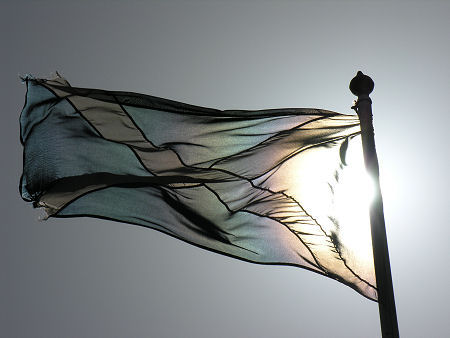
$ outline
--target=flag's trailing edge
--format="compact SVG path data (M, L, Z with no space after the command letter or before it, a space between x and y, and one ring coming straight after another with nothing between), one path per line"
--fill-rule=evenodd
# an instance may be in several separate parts
M24 147L23 170L20 185L21 198L37 207L43 207L49 217L66 217L89 216L139 225L155 229L205 249L254 263L298 266L335 279L351 287L369 299L377 300L371 244L368 210L361 201L365 200L363 171L359 122L357 117L319 109L288 108L250 111L209 109L142 94L72 87L64 78L39 79L28 76L24 79L27 86L26 100L20 119L21 141Z

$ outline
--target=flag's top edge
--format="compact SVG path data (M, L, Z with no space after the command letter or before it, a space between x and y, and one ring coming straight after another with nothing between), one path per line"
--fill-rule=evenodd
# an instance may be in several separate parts
M328 117L339 117L353 119L359 119L355 114L344 114L329 110L314 108L276 108L252 110L222 110L189 104L177 101L145 94L123 91L112 91L93 88L74 87L63 77L57 73L52 78L37 78L30 74L20 78L24 83L29 81L47 88L48 89L55 89L69 94L94 98L101 101L117 103L138 108L153 109L187 114L223 117L242 117L246 118L255 117L259 118L279 116L300 115L314 115Z

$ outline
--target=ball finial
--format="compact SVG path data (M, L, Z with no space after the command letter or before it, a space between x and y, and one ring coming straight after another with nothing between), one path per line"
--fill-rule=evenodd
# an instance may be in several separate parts
M374 87L374 83L372 79L368 76L364 74L360 71L358 71L356 76L351 80L350 85L349 87L352 93L356 96L364 95L368 95L373 91Z

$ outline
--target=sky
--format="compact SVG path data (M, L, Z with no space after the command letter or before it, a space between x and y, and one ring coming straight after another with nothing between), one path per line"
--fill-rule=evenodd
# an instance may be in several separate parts
M287 107L313 107L348 113L354 97L348 89L349 83L358 70L370 75L376 84L372 95L376 145L379 159L387 232L400 333L404 337L445 337L450 331L448 312L450 298L449 245L449 142L447 137L450 113L447 97L450 92L449 42L450 28L450 1L253 1L4 1L0 2L1 72L1 151L0 300L0 337L381 337L377 305L343 284L299 268L251 264L199 249L158 232L126 224L86 218L38 220L41 213L20 198L18 188L22 167L22 149L19 139L19 115L24 103L25 87L19 79L20 75L30 74L45 78L57 71L74 86L140 92L202 106L224 109L257 109Z

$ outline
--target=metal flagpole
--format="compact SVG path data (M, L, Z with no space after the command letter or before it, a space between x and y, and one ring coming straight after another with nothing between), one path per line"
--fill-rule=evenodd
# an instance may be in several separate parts
M370 77L358 71L357 75L350 81L350 89L352 93L358 97L355 107L357 113L360 121L363 152L366 169L375 182L375 194L374 199L370 207L370 217L374 264L375 269L382 337L385 338L394 338L399 337L399 333L394 296L385 226L382 197L379 181L379 169L377 156L375 147L373 123L372 122L372 110L371 106L372 102L369 96L374 87L374 82Z

